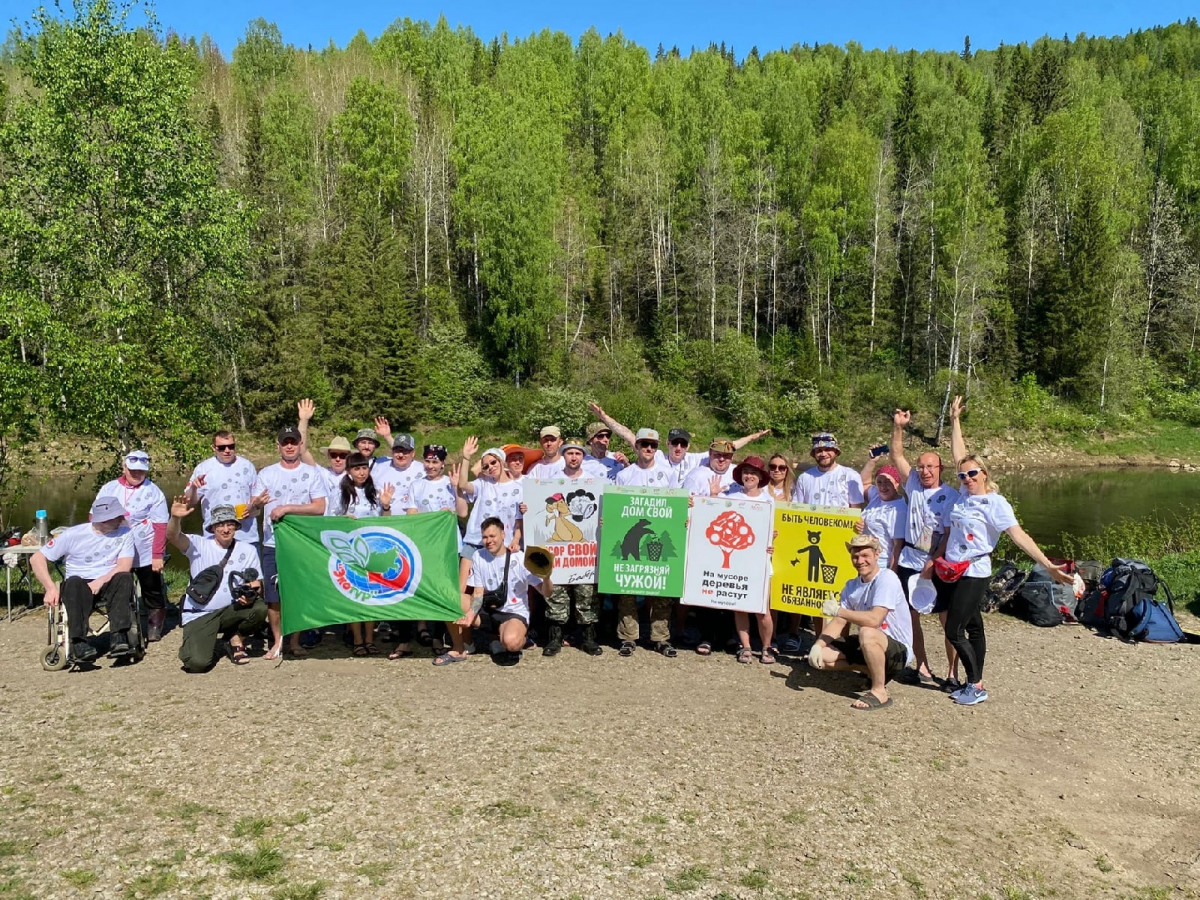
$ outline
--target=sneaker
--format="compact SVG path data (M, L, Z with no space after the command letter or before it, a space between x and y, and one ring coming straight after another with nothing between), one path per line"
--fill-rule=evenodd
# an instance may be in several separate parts
M118 631L113 634L110 647L109 656L127 655L130 651L130 645L127 631Z
M84 639L72 641L72 647L71 654L74 660L78 662L87 662L95 659L98 655L97 649L91 644Z
M955 702L960 705L976 705L985 701L989 698L986 690L973 684L968 684L960 691L956 695L952 695Z
M495 661L498 665L508 667L515 666L520 662L522 655L522 651L503 651L495 656Z
M636 642L626 640L621 643L619 655L623 657L629 657L636 651Z
M952 695L952 697L960 691L965 686L955 678L948 678L941 682L941 690Z

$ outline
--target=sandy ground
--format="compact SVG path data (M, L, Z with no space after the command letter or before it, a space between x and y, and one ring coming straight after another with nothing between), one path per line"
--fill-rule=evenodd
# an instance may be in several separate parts
M181 635L176 628L138 665L71 673L40 670L45 618L34 613L0 627L0 681L6 710L0 730L0 897L486 897L920 898L1197 897L1200 889L1200 646L1123 645L1071 627L1040 630L1001 616L989 616L988 704L962 709L934 690L895 685L893 709L863 714L849 709L859 676L811 672L800 662L744 666L723 655L666 659L643 649L625 660L610 649L596 659L569 648L552 660L533 652L511 670L479 657L441 671L424 656L400 661L350 658L340 645L277 666L260 659L238 669L224 661L209 675L185 676L175 658Z

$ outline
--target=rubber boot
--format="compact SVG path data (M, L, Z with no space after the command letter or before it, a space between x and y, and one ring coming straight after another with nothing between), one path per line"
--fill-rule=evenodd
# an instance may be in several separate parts
M547 643L543 649L543 656L553 656L558 654L561 650L563 646L563 632L562 625L555 623L550 623L549 628L549 638Z
M602 654L603 649L597 641L595 631L596 627L595 624L587 624L583 626L583 636L581 644L582 651L589 655L598 656Z
M150 642L156 642L161 640L164 625L166 617L166 609L150 610L147 619L147 640Z

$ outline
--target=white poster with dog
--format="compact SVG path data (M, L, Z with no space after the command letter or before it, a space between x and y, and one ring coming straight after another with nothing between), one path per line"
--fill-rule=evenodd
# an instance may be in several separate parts
M769 573L768 566L768 547L772 544L773 512L771 504L727 497L696 497L691 512L687 543L688 564L681 602L685 604L762 614L767 609Z
M554 554L554 565L551 580L554 584L583 584L596 582L597 532L601 496L608 479L595 478L577 479L554 478L548 479L527 478L522 479L523 498L526 508L523 527L525 546L544 546Z

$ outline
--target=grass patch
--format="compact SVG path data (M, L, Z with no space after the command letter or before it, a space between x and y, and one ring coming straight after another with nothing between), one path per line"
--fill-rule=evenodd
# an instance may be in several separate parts
M162 864L156 862L152 871L148 873L144 873L131 881L126 892L130 896L146 898L159 896L178 887L178 876L167 868L161 868Z
M709 877L709 871L707 867L702 865L693 865L681 870L674 878L668 877L665 881L666 889L673 893L683 893L694 890L704 883Z
M858 867L852 865L850 869L841 876L841 880L847 884L862 886L866 887L872 885L872 879L870 875Z
M67 869L59 872L60 877L80 890L85 890L93 885L96 881L98 877L94 871L86 869Z
M643 816L642 821L643 823L657 825L666 825L668 821L666 817L659 814L649 814Z
M745 873L739 880L739 884L743 887L755 890L764 890L769 884L769 871L757 866L749 872Z
M285 818L280 822L286 827L294 827L308 822L310 818L309 812L303 810Z
M517 803L513 800L505 799L493 803L484 808L486 812L505 818L529 818L535 814L535 809L531 806Z
M234 826L233 834L234 838L253 837L262 837L273 823L270 818L262 817L247 817L239 818Z
M201 815L210 815L219 812L216 808L203 804L191 801L185 801L161 810L157 813L163 817L175 819L185 822L195 822Z
M914 896L920 900L926 896L926 891L922 880L914 873L905 869L901 869L901 874L904 881L908 885Z
M1113 871L1114 867L1104 854L1096 857L1095 862L1098 870L1103 873L1107 874Z
M644 868L648 866L654 861L654 857L653 853L647 851L636 856L632 861L632 865L637 868Z
M31 850L33 845L29 841L6 839L0 841L0 858L24 855Z
M781 817L784 823L795 825L805 824L808 820L808 813L803 810L793 810L786 813Z
M272 893L273 900L319 900L327 885L325 881L318 881L301 884L290 884L275 889Z
M268 881L280 872L285 864L284 854L274 845L260 840L253 851L231 851L221 854L220 858L227 862L230 868L230 874L234 879L248 881Z
M384 884L385 876L391 871L393 867L391 863L379 861L363 864L356 869L357 874L367 877L373 886L380 886Z

